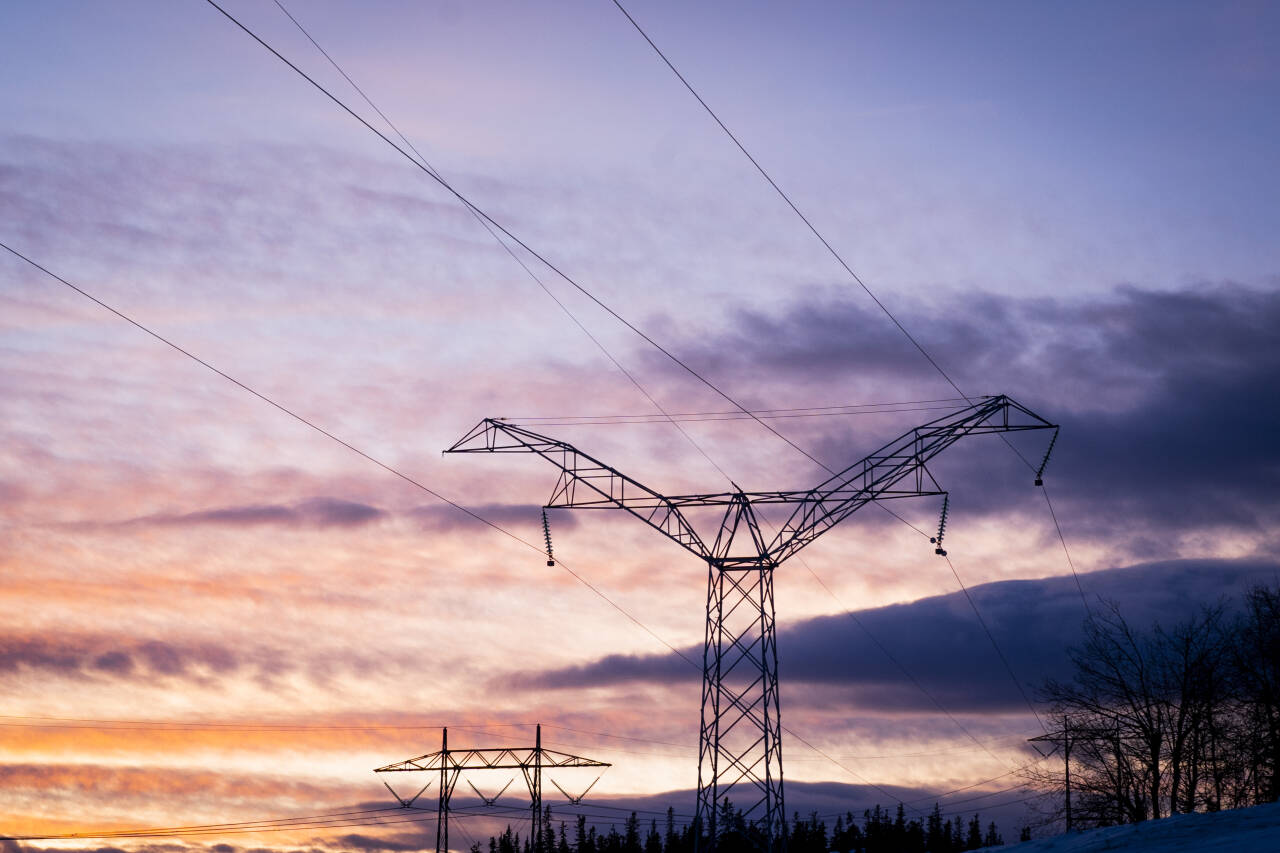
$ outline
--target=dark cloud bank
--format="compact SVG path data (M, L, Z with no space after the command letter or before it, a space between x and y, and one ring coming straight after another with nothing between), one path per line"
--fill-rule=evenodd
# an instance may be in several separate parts
M964 292L898 311L900 318L967 393L1006 393L1063 427L1047 476L1075 533L1125 542L1134 554L1152 559L1170 554L1160 540L1186 530L1242 530L1254 535L1280 515L1280 292L1222 283L1168 291L1124 287L1088 301L1007 298ZM876 308L844 289L826 291L772 315L742 310L722 333L676 346L699 370L731 387L766 387L775 382L814 388L814 399L839 399L841 387L880 388L878 399L901 399L902 387L939 389L942 397L954 392ZM1026 507L1027 471L991 443L977 440L952 447L936 466L948 489L976 482L956 509L1000 514ZM823 434L808 438L819 459L852 461L871 449L858 433L865 421L828 419ZM1044 443L1027 440L1022 448L1038 462Z
M936 712L936 705L909 681L868 636L868 631L950 711L976 713L1026 710L1024 701L1000 662L964 596L959 592L902 604L844 614L820 617L779 628L778 644L784 703L792 707L816 700L814 692L796 688L806 685L825 687L848 705L850 712ZM995 582L969 588L972 596L1014 671L1030 691L1045 678L1069 676L1068 646L1079 641L1085 612L1079 589L1071 576L1044 579ZM1081 584L1093 607L1101 599L1117 603L1130 623L1144 628L1157 621L1167 626L1191 616L1200 606L1233 597L1254 584L1280 585L1280 562L1239 560L1184 560L1106 570L1081 575ZM701 674L673 654L637 656L611 655L585 665L546 672L531 679L538 687L571 688L638 682L657 683L698 679ZM683 650L694 659L701 659L701 647Z

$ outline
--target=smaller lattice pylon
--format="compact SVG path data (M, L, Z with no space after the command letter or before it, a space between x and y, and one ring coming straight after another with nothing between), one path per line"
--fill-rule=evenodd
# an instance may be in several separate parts
M442 729L442 750L377 768L374 773L412 772L439 773L439 784L436 853L449 853L448 819L451 794L462 773L469 770L520 770L528 786L532 824L530 836L534 853L544 853L541 847L543 838L542 777L543 769L580 768L609 768L611 764L542 747L540 723L537 728L534 747L508 747L450 750L447 743L447 728ZM406 802L388 783L388 788L406 809L425 790Z

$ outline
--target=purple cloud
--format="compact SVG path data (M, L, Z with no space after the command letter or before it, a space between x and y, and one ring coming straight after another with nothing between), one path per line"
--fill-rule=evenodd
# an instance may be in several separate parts
M809 690L784 689L785 704L841 701L853 712L936 711L938 707L906 678L867 635L871 634L947 709L958 712L1016 711L1026 708L1020 692L1005 670L960 592L853 613L818 617L778 629L779 668L787 685L809 684ZM968 590L1028 694L1046 677L1063 677L1068 669L1067 647L1080 638L1085 612L1074 578L1059 577L981 584ZM1238 594L1253 584L1280 584L1280 563L1265 561L1189 560L1141 565L1082 574L1081 580L1087 599L1117 601L1132 624L1145 626L1156 620L1169 624L1190 616L1201 604ZM558 669L531 676L531 684L552 688L582 688L634 682L663 682L699 680L700 672L673 654L661 655L611 655L583 665ZM684 654L700 660L701 647L689 647Z
M130 525L186 526L212 525L217 526L248 526L267 525L300 526L318 528L363 526L388 517L388 513L371 505L334 498L320 497L289 505L275 504L259 504L232 506L179 514L159 514L133 519L124 523Z
M1111 540L1203 529L1239 529L1255 535L1280 515L1280 396L1272 392L1280 379L1280 293L1227 284L1171 291L1119 287L1110 296L1076 301L1004 298L980 293L958 294L900 312L900 317L969 393L1006 393L1064 427L1046 475L1073 529ZM891 400L904 383L928 382L944 396L954 393L878 311L844 291L821 291L772 315L742 309L729 331L673 347L730 388L750 380L752 385L853 383ZM1027 507L1030 473L994 442L960 443L935 463L944 488L952 489L956 511L1006 514ZM884 421L848 418L779 425L785 430L810 430L802 439L819 458L839 467L858 459L881 439L886 441L908 425L900 419L879 432ZM1037 465L1046 443L1035 436L1013 441ZM1169 554L1137 543L1135 553ZM907 415L921 423L935 412Z

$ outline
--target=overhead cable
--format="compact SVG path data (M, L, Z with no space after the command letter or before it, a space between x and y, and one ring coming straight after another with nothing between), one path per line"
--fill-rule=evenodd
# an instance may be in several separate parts
M969 399L956 383L865 283L832 245L820 232L756 159L655 43L635 19L618 0L613 0L614 4L685 87L768 183L822 244L832 256L875 303L893 324L947 382L958 393L967 400Z
M411 476L363 451L309 419L226 373L205 360L166 338L4 243L0 242L0 247L145 333L276 409L411 485L518 543L538 553L543 554L542 547L527 540L465 506L456 502ZM618 604L611 598L561 561L557 561L557 565L572 576L625 617L691 665L698 666L693 661Z
M705 413L669 413L632 373L627 370L505 242L470 201L457 195L471 214L572 321L653 405L662 416L645 415L641 423L670 423L733 486L733 479L676 420L739 419L749 417L758 421L763 417L806 417L821 414L854 414L843 410L855 409L882 412L914 411L947 408L939 404L956 402L958 398L945 398L899 402L878 402L801 408ZM273 0L278 7L411 151L434 179L444 182L440 174L386 114L279 0ZM998 761L997 756L983 744L914 677L843 603L802 558L802 565L910 681L971 740ZM618 416L581 416L575 419L561 418L564 422L592 423L613 418L634 422L640 416L622 415ZM928 535L887 507L878 503L879 507L924 537ZM538 421L542 426L557 425L555 417L512 418L516 421ZM550 562L550 538L547 534L547 555ZM830 468L819 462L819 466L834 474ZM543 520L546 526L545 510Z
M418 480L363 451L289 408L233 377L62 277L4 243L0 241L0 247L150 336L285 414L413 486L473 518L518 543L540 554L544 553L542 548L425 485ZM557 565L584 585L620 613L696 670L701 669L698 663L647 626L580 574L557 560ZM783 730L863 783L879 790L884 791L841 762L818 748L784 725Z
M747 408L611 307L471 201L439 174L417 160L407 151L283 55L213 0L206 2L324 95L411 163L433 179L444 189L483 218L487 222L603 310L641 338L695 379L739 410L749 414ZM817 465L826 468L823 463L763 419L753 418L760 425Z

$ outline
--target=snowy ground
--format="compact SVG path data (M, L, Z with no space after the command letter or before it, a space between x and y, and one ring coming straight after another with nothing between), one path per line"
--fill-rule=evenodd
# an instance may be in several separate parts
M1219 812L1182 815L1155 821L1057 836L988 850L1024 853L1091 853L1095 851L1122 850L1133 853L1179 853L1195 851L1231 851L1235 853L1280 853L1280 802L1250 808Z

